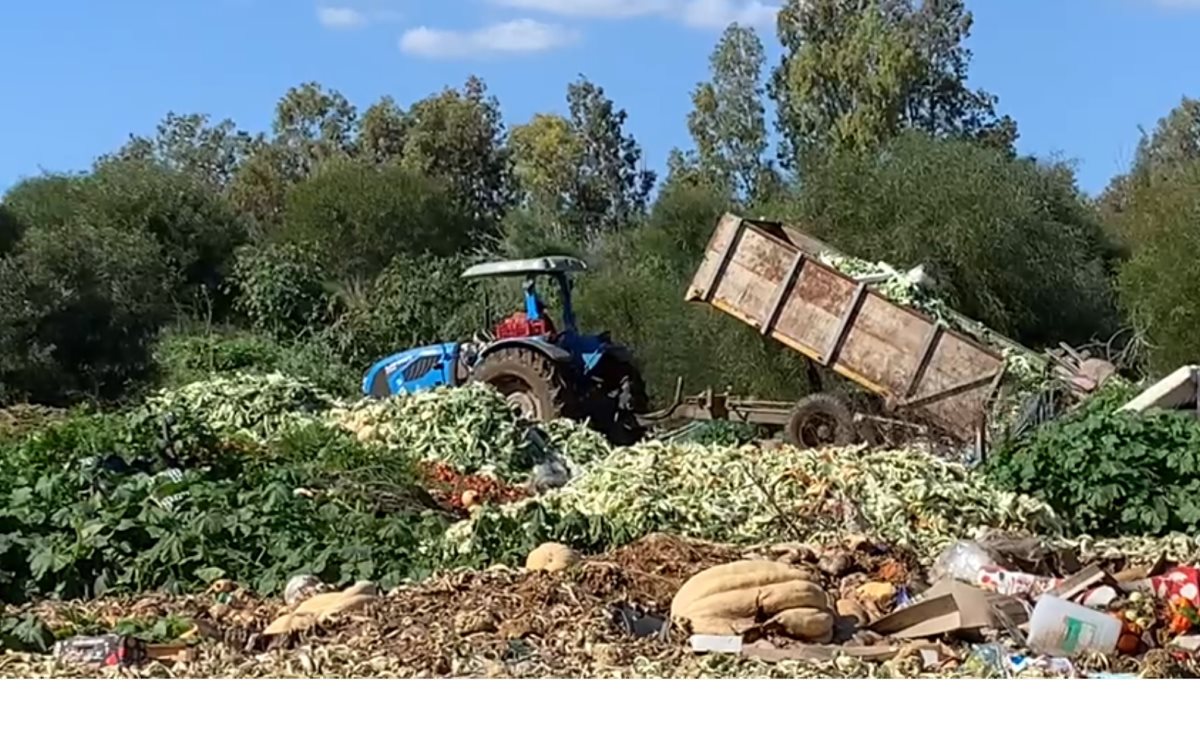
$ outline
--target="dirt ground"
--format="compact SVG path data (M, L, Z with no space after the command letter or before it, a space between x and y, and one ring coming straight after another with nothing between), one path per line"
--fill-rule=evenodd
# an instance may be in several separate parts
M260 634L269 622L288 609L279 599L260 599L233 587L182 597L162 595L68 603L46 602L8 611L9 616L35 612L52 631L110 631L119 620L133 617L150 622L173 618L195 626L177 662L153 661L138 667L119 668L59 663L52 655L0 654L0 677L766 677L933 676L950 673L959 664L952 661L930 668L905 657L881 665L856 662L771 664L728 656L699 656L690 652L677 632L665 639L633 637L621 626L613 605L628 605L665 616L674 592L692 575L710 566L751 556L793 559L798 563L818 555L817 551L796 549L752 551L655 534L609 554L587 559L577 569L557 574L503 569L455 572L387 592L364 606L303 634L264 639ZM860 544L812 562L827 573L827 584L833 591L866 580L890 580L898 584L911 579L910 564L901 556L874 551ZM1113 663L1110 670L1145 669L1145 665ZM1160 664L1160 670L1175 672L1184 667L1173 661Z

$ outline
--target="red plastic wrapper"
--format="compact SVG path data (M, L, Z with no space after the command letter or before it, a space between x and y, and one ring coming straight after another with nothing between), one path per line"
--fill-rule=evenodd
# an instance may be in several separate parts
M1168 570L1163 575L1151 577L1151 583L1155 596L1163 601L1170 601L1176 598L1182 598L1191 603L1193 607L1200 609L1200 570L1189 566L1182 566Z

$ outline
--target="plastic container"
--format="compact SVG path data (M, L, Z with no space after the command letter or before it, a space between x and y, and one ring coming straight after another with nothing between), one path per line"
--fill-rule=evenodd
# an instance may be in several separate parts
M1030 621L1028 645L1033 651L1053 656L1071 657L1087 652L1111 653L1115 651L1122 629L1122 621L1115 616L1045 594L1039 600L1033 611Z

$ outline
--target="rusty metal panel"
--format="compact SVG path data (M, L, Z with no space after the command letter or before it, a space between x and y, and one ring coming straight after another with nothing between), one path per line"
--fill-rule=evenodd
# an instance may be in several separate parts
M804 346L803 353L815 360L823 360L822 352L837 329L841 317L850 305L855 289L855 284L819 262L812 261L801 273L781 309L772 335L791 344Z
M694 276L686 296L687 300L710 301L709 289L720 281L722 266L726 257L736 246L737 235L742 226L741 218L727 214L720 219L705 251L703 259Z
M893 302L860 285L856 280L815 260L807 260L797 271L799 253L815 254L825 245L785 225L746 221L727 214L719 223L687 295L688 300L706 301L820 363L832 359L831 368L884 398L893 407L911 407L942 428L966 439L977 430L1004 365L1003 356L950 329L940 328L933 318Z
M913 357L918 354L922 343L930 328L929 321L916 314L905 311L875 293L869 293L843 345L840 360L876 385L886 389L885 397L901 397L906 391L913 368Z

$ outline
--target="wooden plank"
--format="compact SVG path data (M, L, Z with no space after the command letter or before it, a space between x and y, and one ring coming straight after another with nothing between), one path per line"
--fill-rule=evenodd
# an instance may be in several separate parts
M769 308L763 317L760 332L765 335L769 335L773 330L781 312L784 304L795 284L807 258L803 252L798 252L784 279L777 289Z
M933 402L945 397L972 389L988 385L995 380L995 375L988 375L965 382L961 384L941 389L935 392L910 399L901 400L897 405L906 408L916 408Z
M736 230L732 237L725 243L724 248L717 266L703 290L703 301L711 301L721 283L726 271L741 240L741 236L745 228L744 224L739 222Z
M843 314L837 328L831 337L822 358L822 363L826 366L832 366L837 360L838 354L846 337L847 333L859 311L867 294L867 286L860 283L855 290L850 303Z
M895 309L893 304L873 292L868 293L838 355L838 361L852 366L888 389L885 398L894 399L903 395L911 377L913 361L929 330L930 324L916 316Z
M942 336L943 326L939 323L935 323L919 353L917 361L903 396L906 399L912 396L924 375L934 351L937 341Z

